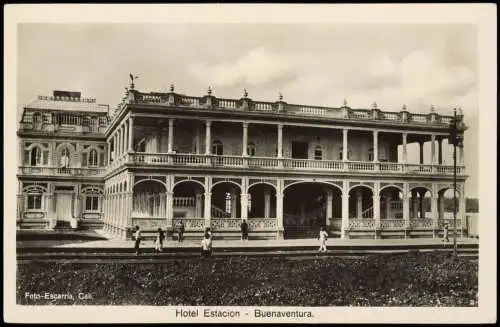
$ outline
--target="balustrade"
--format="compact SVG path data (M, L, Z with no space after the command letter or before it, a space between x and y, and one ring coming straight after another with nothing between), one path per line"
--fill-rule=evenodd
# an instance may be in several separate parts
M232 230L237 231L241 230L240 225L242 221L240 218L216 218L211 220L211 227L214 231L221 230Z
M434 225L434 223L433 219L429 218L419 218L417 219L410 219L410 228L415 229L432 229Z
M405 229L405 220L401 219L381 219L380 222L380 228L383 229Z
M177 153L172 154L162 153L142 153L138 152L121 157L111 163L108 167L108 172L126 162L136 164L159 165L167 165L228 167L275 168L314 170L365 172L403 173L430 174L436 174L453 175L453 166L414 164L407 164L387 162L376 163L371 161L350 161L320 160L285 158L261 157L226 156ZM80 169L90 169L81 172L85 174L97 175L102 173L104 169L93 170L88 168L77 168ZM464 174L465 170L463 166L457 166L457 174ZM38 170L43 171L43 167L30 167L34 173ZM23 168L21 167L21 173L30 173ZM73 172L67 173L61 171L60 174L70 174Z
M202 218L175 218L171 221L175 229L175 226L179 223L177 222L182 221L185 229L185 231L203 231L205 227L205 220Z
M193 197L174 197L173 200L173 206L176 207L194 207L196 204L196 199Z
M375 227L375 220L371 218L366 219L364 218L350 218L349 221L348 228L351 229L374 229Z
M29 166L20 166L19 169L19 173L25 175L33 175L56 176L102 176L105 172L105 168L75 168L51 167Z
M246 220L250 231L255 230L273 230L276 228L277 224L276 218L250 218Z
M273 111L273 108L272 103L268 103L256 102L255 105L254 110L259 111Z

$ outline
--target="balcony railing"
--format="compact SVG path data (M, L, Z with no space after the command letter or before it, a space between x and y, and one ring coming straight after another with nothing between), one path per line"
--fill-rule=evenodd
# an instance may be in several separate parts
M281 101L276 102L256 101L247 98L238 100L218 98L211 96L198 97L188 96L172 93L142 93L134 90L133 94L134 102L140 104L147 104L208 110L247 111L264 112L285 115L294 115L323 117L325 118L386 121L403 123L408 124L418 124L446 126L450 123L451 116L440 115L434 112L426 114L411 113L405 110L398 112L393 111L389 112L376 109L357 109L351 108L345 105L341 107L325 107L295 104L291 104Z
M389 174L397 173L404 174L435 175L453 175L453 166L417 164L390 163L384 162L352 161L318 160L286 158L256 157L205 155L195 154L141 153L130 153L124 163L151 166L163 166L214 167L260 168L267 169L311 170L316 171L359 172L377 172ZM461 175L465 173L465 166L457 166L457 174ZM110 169L116 168L116 163L113 163Z
M26 175L49 176L86 176L99 177L104 175L105 168L69 168L53 167L31 166L20 166L19 169L19 174Z

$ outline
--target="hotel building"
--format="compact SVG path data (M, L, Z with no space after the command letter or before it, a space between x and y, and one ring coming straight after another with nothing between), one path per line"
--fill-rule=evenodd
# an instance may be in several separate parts
M118 238L130 238L132 229L138 224L147 236L159 227L171 232L179 220L184 222L187 237L200 237L205 227L211 227L216 238L238 238L242 219L248 222L250 238L272 239L306 237L315 237L320 226L325 226L331 235L343 238L437 237L446 221L444 214L444 192L453 188L453 166L443 164L443 146L447 146L451 116L439 115L433 107L427 114L409 112L404 105L400 112L383 111L375 104L369 109L351 109L345 101L342 107L325 107L287 103L281 95L275 102L253 101L246 91L240 99L219 98L209 89L206 95L199 97L176 93L173 86L165 93L137 91L132 82L121 102L112 113L107 105L98 105L94 99L82 99L79 92L54 91L53 96L41 96L24 108L18 130L19 156L17 209L17 227L23 229L85 228L102 229ZM457 228L463 230L465 215L464 185L467 177L463 163L463 149L458 149L457 184L458 203ZM407 151L411 143L418 147L418 162L409 162ZM424 158L424 146L430 143L430 158Z

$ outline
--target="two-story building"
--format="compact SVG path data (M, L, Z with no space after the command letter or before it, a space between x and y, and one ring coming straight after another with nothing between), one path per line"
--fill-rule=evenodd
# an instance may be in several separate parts
M50 220L80 219L83 225L88 221L100 220L105 231L122 238L130 237L130 229L138 225L147 233L160 227L171 231L179 220L183 221L188 235L200 236L205 227L211 227L216 237L238 237L241 220L247 220L251 238L290 238L316 235L320 225L339 237L391 237L436 236L445 223L443 193L453 187L453 166L443 165L443 142L448 136L448 127L452 117L440 115L432 108L428 114L410 113L405 107L399 112L382 111L374 104L372 109L354 109L345 104L337 108L288 104L281 95L276 102L253 101L245 91L241 99L225 99L216 97L210 88L205 96L197 97L176 93L173 86L165 93L140 93L132 83L108 124L107 110L93 102L41 98L25 108L19 135L22 154L19 181L18 221L21 228L34 225L52 228L56 223L43 223ZM459 201L458 228L462 230L465 209L463 152L460 148L457 172ZM411 143L419 144L419 162L410 163L407 159L407 146ZM430 163L424 164L424 143L432 145ZM69 115L71 124L62 125L60 116ZM424 204L426 198L431 200L430 216ZM42 119L33 119L38 111Z

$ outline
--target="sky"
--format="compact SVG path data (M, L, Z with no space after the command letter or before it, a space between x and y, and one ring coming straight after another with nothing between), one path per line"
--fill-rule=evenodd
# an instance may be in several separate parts
M286 102L291 103L339 107L345 98L351 108L370 108L374 101L381 110L399 111L404 103L410 112L428 113L432 104L438 113L451 114L454 107L462 107L469 128L465 135L465 165L470 176L466 186L467 197L478 197L478 68L477 31L474 25L458 24L291 24L194 24L102 24L88 23L84 24L18 24L18 68L17 91L18 109L32 101L39 95L50 95L54 89L80 91L83 97L90 97L113 108L118 104L129 82L129 73L137 74L136 88L142 91L167 91L170 84L175 84L176 92L196 96L205 95L210 85L215 96L240 99L245 88L254 100L276 101L280 91Z

